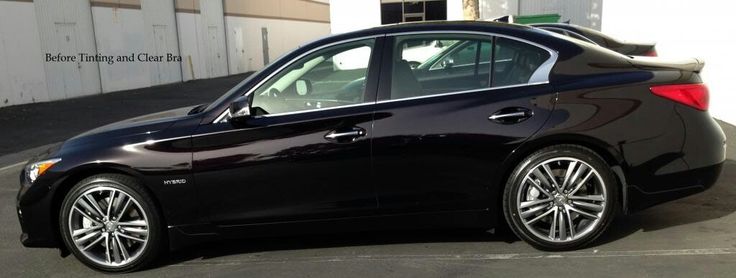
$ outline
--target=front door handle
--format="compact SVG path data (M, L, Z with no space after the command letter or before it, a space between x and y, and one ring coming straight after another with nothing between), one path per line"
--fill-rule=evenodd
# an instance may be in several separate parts
M499 110L487 118L490 120L502 124L513 124L522 122L533 116L533 111L527 108L519 107L510 107Z
M332 142L343 143L347 143L355 141L358 138L362 137L366 135L365 129L358 127L352 127L347 130L334 130L328 133L324 137L325 139Z

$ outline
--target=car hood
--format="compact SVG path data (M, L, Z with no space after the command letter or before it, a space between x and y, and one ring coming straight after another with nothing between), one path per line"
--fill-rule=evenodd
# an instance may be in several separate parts
M64 145L73 145L99 142L117 138L132 137L143 134L154 134L165 130L179 120L188 116L188 113L196 106L189 106L141 116L113 123L90 130L80 134L68 140Z

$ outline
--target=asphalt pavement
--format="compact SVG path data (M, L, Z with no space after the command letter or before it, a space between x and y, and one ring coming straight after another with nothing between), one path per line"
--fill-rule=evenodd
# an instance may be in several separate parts
M729 143L728 158L718 183L708 191L631 215L618 217L607 232L592 247L572 252L551 253L538 251L506 233L496 235L482 231L470 230L417 231L344 234L253 239L219 242L196 246L170 254L153 268L125 276L148 277L524 277L579 276L612 277L735 277L736 271L736 142ZM22 247L19 241L20 230L15 211L15 201L21 164L17 163L43 149L45 145L57 142L95 126L159 110L211 101L245 77L243 75L224 78L158 87L57 102L19 106L0 109L0 232L0 277L82 277L103 275L84 266L71 256L62 259L56 249L31 249ZM736 126L721 123L729 138L736 138Z
M219 78L196 80L185 82L139 89L107 93L58 101L28 104L0 108L0 156L15 153L31 148L62 141L90 129L106 124L138 116L165 110L211 102L251 74L246 73Z

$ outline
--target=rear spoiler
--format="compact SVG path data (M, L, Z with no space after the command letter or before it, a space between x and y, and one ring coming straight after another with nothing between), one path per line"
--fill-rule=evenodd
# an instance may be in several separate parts
M655 57L645 57L637 56L630 59L632 65L638 68L647 69L669 69L685 71L697 73L701 72L705 65L704 59L696 58L682 59L676 60L666 59Z
M700 70L701 72L705 65L705 64L704 60L697 58L693 58L694 61L695 59L695 64L692 71L696 73L700 73Z

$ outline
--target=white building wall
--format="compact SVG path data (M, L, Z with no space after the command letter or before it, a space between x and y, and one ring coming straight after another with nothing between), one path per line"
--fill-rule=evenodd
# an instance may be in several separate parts
M80 53L88 53L95 56L96 51L90 4L89 0L69 0L65 1L47 0L35 0L34 2L40 37L40 43L43 53L47 53L67 55L76 55ZM45 62L44 66L50 101L80 96L96 94L101 92L100 80L98 64L94 62L63 63L55 62Z
M182 12L176 12L176 21L178 32L178 39L179 49L182 57L181 68L182 77L184 81L195 79L211 78L223 76L227 75L229 71L228 66L225 36L224 17L222 1L214 0L202 0L192 2L198 4L195 8L196 11Z
M184 81L195 79L207 78L207 74L204 65L204 58L200 56L199 42L200 40L199 23L201 20L201 15L197 13L177 12L176 15L177 25L178 31L179 47L182 57L181 68L182 76Z
M229 68L231 74L240 73L259 70L264 67L262 35L262 28L268 28L268 55L271 61L305 43L330 34L330 24L325 23L291 20L273 19L246 17L226 16ZM299 30L299 32L292 32L292 30Z
M464 20L464 16L462 0L447 0L447 20ZM484 0L480 0L478 1L482 1Z
M188 80L215 77L261 69L264 61L261 28L267 28L270 61L306 42L330 34L330 25L327 21L328 2L324 0L264 2L244 10L240 16L228 16L228 25L226 29L222 0L149 0L131 1L51 0L18 1L0 0L0 107L35 102L64 99L100 93L132 89ZM181 55L181 62L96 62L44 62L46 53L76 56L79 60L79 53L117 57L141 53L156 55ZM375 4L375 21L380 22L380 6Z
M697 57L705 59L705 66L700 76L710 89L710 111L713 116L736 125L736 111L733 107L736 102L736 83L732 82L734 65L736 61L733 51L736 47L736 25L732 20L733 6L730 1L702 0L697 2L680 0L606 0L603 9L602 31L618 38L636 41L655 41L657 50L660 57L681 58Z
M0 107L18 104L47 101L49 99L44 71L43 58L44 54L40 46L40 41L33 3L23 2L0 1L0 47Z
M382 25L381 24L381 0L330 0L330 15L331 33L336 34L343 33Z
M224 76L228 74L227 59L227 55L225 39L224 16L222 0L199 0L201 10L199 24L198 28L199 34L198 46L200 59L203 60L206 74L206 78L210 78Z
M165 62L148 63L150 80L151 85L157 85L178 82L182 81L180 64L174 60L168 61L168 55L179 56L179 49L177 35L177 28L175 19L174 4L173 0L142 0L141 5L145 27L145 37L146 53L158 56L164 56Z
M479 3L480 18L485 20L486 19L491 19L503 16L510 15L518 15L519 6L519 0L480 0Z
M92 13L94 21L95 35L98 52L103 55L128 56L134 53L142 53L146 51L146 37L144 31L145 27L143 14L141 10L137 9L114 8L108 7L92 7ZM99 63L102 88L103 93L151 86L150 70L148 64L137 62L116 62L112 64L104 63Z

